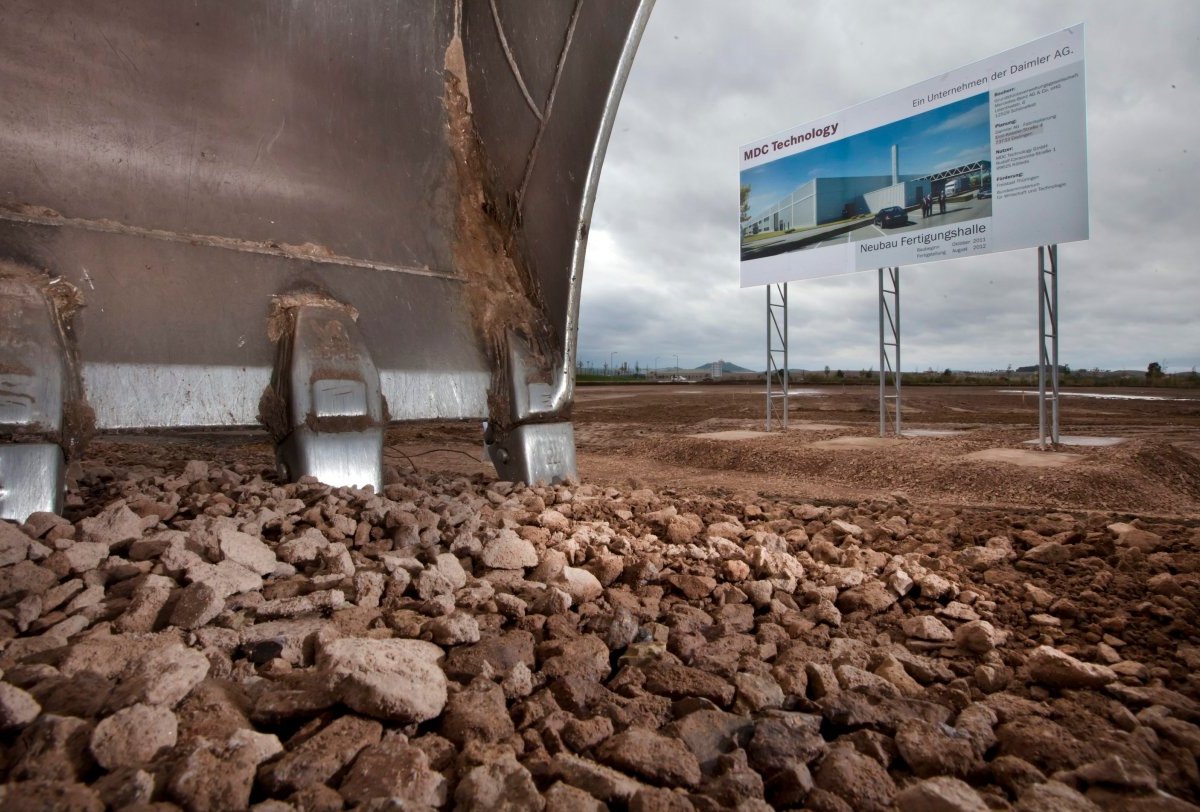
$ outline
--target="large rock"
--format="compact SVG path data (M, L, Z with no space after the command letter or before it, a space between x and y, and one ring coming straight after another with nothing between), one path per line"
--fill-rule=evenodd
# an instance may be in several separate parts
M455 809L464 812L523 812L527 810L538 812L544 808L545 802L538 790L529 771L517 761L513 755L506 753L499 759L473 768L464 775L455 792Z
M852 587L840 593L836 601L836 608L843 612L863 611L869 614L876 614L885 610L897 602L897 595L886 587L881 581L870 581L859 586Z
M60 557L70 573L77 574L84 573L96 569L109 554L109 549L107 545L96 542L74 542L64 550L54 555L47 563L51 564Z
M999 635L994 627L990 622L983 620L973 620L964 623L955 630L954 639L957 646L964 651L980 655L985 654L995 649L999 641Z
M152 761L161 751L176 746L178 725L175 715L169 710L161 706L137 704L121 710L99 722L91 735L90 749L97 762L107 770L111 771L122 767L139 767Z
M508 713L504 692L500 685L483 679L474 681L469 688L456 693L449 699L441 729L442 734L461 747L471 740L480 740L486 742L497 742L512 736L514 732L513 722Z
M784 692L777 682L769 675L741 672L734 676L733 681L737 692L736 699L736 708L754 712L758 712L768 708L777 708L783 705L785 698Z
M241 532L227 528L221 530L218 535L219 548L225 559L239 564L259 575L267 575L273 572L278 565L278 561L274 552L262 540Z
M9 754L10 766L6 777L8 781L42 780L72 782L78 780L94 767L94 762L87 748L93 725L81 719L44 713L23 730Z
M641 728L631 728L625 732L612 736L596 749L597 757L605 763L658 784L669 786L681 785L691 787L698 784L702 778L699 764L695 756L681 741Z
M26 559L32 540L12 524L0 519L0 567L15 564Z
M599 800L611 803L627 804L641 791L645 789L647 785L626 774L585 758L563 752L555 755L552 765L553 771L569 784L584 790Z
M603 586L597 577L586 569L567 566L563 568L562 577L556 585L569 594L576 605L594 600L600 597L603 592Z
M162 575L148 574L134 590L130 603L123 614L114 621L113 625L115 630L122 633L155 631L169 620L164 614L175 587L175 581Z
M1100 812L1100 808L1086 797L1074 789L1056 781L1049 781L1042 784L1031 785L1021 792L1016 808L1017 812Z
M958 555L959 561L969 569L984 571L1005 561L1008 555L1008 550L995 547L975 546L962 550Z
M927 779L908 787L896 796L896 803L901 812L987 812L989 808L970 785L959 779L950 777L941 776Z
M259 760L250 749L225 744L201 737L191 742L177 760L167 782L167 790L170 796L190 812L221 812L228 809L243 809L248 807L256 776Z
M174 643L151 651L143 657L130 663L123 671L109 701L109 707L115 710L141 703L173 708L197 685L207 676L210 666L209 660L201 653L178 643Z
M1108 529L1116 535L1115 543L1119 546L1132 547L1149 554L1157 551L1168 544L1161 536L1152 532L1143 530L1126 523L1109 524Z
M190 630L200 628L216 617L224 609L226 596L205 581L198 581L181 590L170 615L169 621L171 625Z
M921 615L908 618L902 622L901 628L907 637L932 642L948 642L954 638L954 633L940 620L930 615Z
M79 524L82 534L82 541L102 544L107 548L117 547L141 537L144 520L122 503L107 509L97 516L83 519Z
M1102 759L1083 766L1073 771L1075 777L1091 785L1104 785L1132 791L1153 791L1157 789L1157 777L1153 768L1147 764L1112 754Z
M534 637L530 632L523 630L514 630L494 637L486 637L476 644L458 647L451 651L443 664L446 675L455 680L470 681L481 672L485 663L495 673L506 674L519 662L533 670L535 663Z
M256 618L264 620L291 618L323 612L331 612L341 608L345 603L345 593L339 589L317 591L292 597L266 601L257 605L255 609Z
M21 728L35 720L41 711L41 706L34 697L24 690L8 683L0 682L0 731L7 731Z
M44 595L58 583L59 577L50 569L26 560L22 560L13 565L0 568L0 600L6 604L15 602L26 595Z
M547 812L605 812L609 807L586 792L563 782L558 781L543 793Z
M123 768L107 774L90 786L109 809L121 809L134 808L150 803L155 790L155 780L153 775L144 770L133 768Z
M253 591L261 590L263 586L263 578L252 569L236 561L226 559L210 567L198 568L188 571L188 577L195 581L204 581L224 596Z
M665 580L690 600L701 600L711 594L717 585L717 580L712 577L682 573L669 575Z
M946 725L937 725L921 720L913 720L896 731L895 742L900 754L918 776L926 778L941 775L966 777L979 762L972 740L968 735Z
M1023 561L1050 565L1066 563L1072 559L1072 553L1069 547L1057 541L1048 541L1040 544L1027 551L1022 558Z
M1035 649L1027 658L1027 666L1031 677L1036 681L1049 686L1068 689L1099 688L1117 680L1117 674L1109 667L1096 664L1085 663L1052 647L1043 645Z
M728 706L734 698L736 689L725 680L714 674L687 666L662 663L656 663L646 669L645 689L654 693L677 699L692 697L704 698L723 706Z
M689 714L671 723L664 732L682 741L695 756L706 774L714 771L721 756L735 750L744 745L754 729L754 722L748 717L713 709L702 709Z
M341 638L325 645L318 654L317 665L340 701L358 712L384 719L406 722L419 722L434 718L442 712L447 700L447 681L438 661L443 655L442 648L424 641L404 639Z
M480 555L480 561L484 566L495 569L511 569L515 570L537 566L538 558L536 550L532 543L520 537L513 530L503 529L496 537L485 544Z
M862 754L848 744L832 748L822 761L815 775L816 786L845 800L853 810L864 812L884 812L891 809L896 792L895 784L884 768L874 759Z
M809 764L815 762L827 749L826 742L820 734L820 718L797 714L792 714L778 717L761 719L754 724L753 735L746 748L750 764L764 775L769 776L794 764Z
M448 646L477 643L481 636L478 622L474 616L463 612L455 612L453 614L435 619L428 626L433 642L441 646Z
M549 641L538 648L538 654L542 658L541 671L550 680L573 674L595 681L606 679L611 671L610 652L602 640L595 635L587 634L573 639Z
M1031 764L1049 775L1061 770L1074 768L1095 760L1100 756L1099 748L1093 742L1078 739L1064 727L1051 720L1035 717L1022 717L1003 723L995 731L999 746L998 753L1002 756L1014 756Z
M335 776L352 761L365 748L380 742L383 726L378 722L347 715L337 719L314 735L288 751L279 759L264 766L259 773L260 781L273 793L284 794L315 784L323 784Z
M424 751L404 741L403 737L392 736L365 748L358 756L340 784L340 792L345 801L354 804L362 804L376 798L384 798L434 808L442 807L447 799L447 783L444 776L431 768L428 756Z

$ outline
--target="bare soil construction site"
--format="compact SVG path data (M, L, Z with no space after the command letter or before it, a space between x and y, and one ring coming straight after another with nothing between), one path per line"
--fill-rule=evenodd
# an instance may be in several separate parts
M1131 393L1159 399L1097 398L1063 392L1062 436L1121 439L1037 451L1035 396L964 388L906 389L903 422L915 435L880 440L874 388L797 387L786 430L763 434L763 390L749 387L660 386L583 388L573 410L582 483L529 486L498 482L480 452L478 424L413 424L389 431L383 492L278 481L265 436L99 437L73 472L65 516L35 513L24 525L0 524L0 807L7 809L444 809L1189 810L1200 802L1200 393L1170 389Z

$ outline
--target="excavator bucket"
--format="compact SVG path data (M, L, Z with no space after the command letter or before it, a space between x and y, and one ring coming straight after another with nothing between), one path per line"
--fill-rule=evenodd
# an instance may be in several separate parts
M381 486L383 429L391 421L482 419L489 455L503 479L553 481L576 473L571 422L581 273L593 198L617 103L651 5L650 0L466 0L412 3L389 0L285 0L169 2L158 0L6 0L0 17L0 516L22 520L32 511L61 509L63 469L93 431L264 426L275 442L282 477L312 475L333 485Z

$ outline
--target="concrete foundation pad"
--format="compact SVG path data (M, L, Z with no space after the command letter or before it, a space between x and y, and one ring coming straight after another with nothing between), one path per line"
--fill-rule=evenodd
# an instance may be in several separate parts
M692 438L722 441L734 441L752 439L771 436L768 432L748 430L726 430L706 433L687 435Z
M1103 447L1114 446L1126 441L1127 438L1121 437L1086 436L1066 436L1060 435L1059 440L1060 445L1068 446L1089 447ZM1025 445L1038 445L1040 440L1035 439L1026 441Z
M960 430L946 429L910 429L902 431L902 435L906 437L939 437L954 436L963 434L964 432Z
M799 431L832 431L845 430L846 424L834 424L811 422L789 422L788 429Z
M811 443L812 447L836 450L855 449L867 449L893 446L902 441L895 438L867 437L847 436Z
M961 459L983 462L1002 462L1025 467L1059 467L1067 465L1082 458L1083 455L1019 449L998 448L979 451L964 455Z

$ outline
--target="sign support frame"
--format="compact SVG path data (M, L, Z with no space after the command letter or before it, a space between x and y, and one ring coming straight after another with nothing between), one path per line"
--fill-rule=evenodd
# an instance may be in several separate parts
M888 400L894 401L894 415L892 423L895 436L902 436L902 401L900 333L900 267L878 268L879 352L880 365L879 396L879 434L881 438L887 436ZM892 374L892 384L893 394L889 395L887 379L889 370ZM887 283L891 285L890 290L885 283L885 270Z
M1045 450L1048 436L1052 445L1059 444L1059 370L1058 287L1058 244L1037 247L1038 265L1039 355L1038 376L1039 448ZM1048 405L1050 414L1049 436L1047 432L1047 417ZM1049 264L1045 263L1048 254ZM1047 391L1048 378L1050 386Z
M782 414L779 422L781 429L787 429L789 406L788 397L789 385L788 322L788 283L770 284L766 285L767 303L766 317L767 339L766 393L766 416L765 427L767 432L772 432L776 421L773 417L773 399L780 398L782 405ZM779 375L782 389L778 394L774 390L775 375ZM778 363L778 357L782 357L782 369Z

